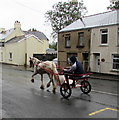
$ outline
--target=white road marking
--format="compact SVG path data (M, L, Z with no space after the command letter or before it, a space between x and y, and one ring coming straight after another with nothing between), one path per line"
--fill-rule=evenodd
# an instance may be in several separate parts
M119 96L118 94L110 93L102 91L95 90L91 90L91 91L104 94L116 96Z

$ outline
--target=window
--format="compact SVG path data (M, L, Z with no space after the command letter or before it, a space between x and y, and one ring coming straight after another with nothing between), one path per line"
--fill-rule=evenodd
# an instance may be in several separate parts
M77 47L84 47L84 32L80 32L79 34L78 32L78 43Z
M12 58L12 53L10 51L9 55L9 59L11 62Z
M102 31L101 29L101 44L107 44L108 40L108 30L107 29L103 29Z
M70 34L66 34L65 37L65 47L71 47L70 38Z
M113 54L113 69L119 70L119 54L115 54L114 56Z

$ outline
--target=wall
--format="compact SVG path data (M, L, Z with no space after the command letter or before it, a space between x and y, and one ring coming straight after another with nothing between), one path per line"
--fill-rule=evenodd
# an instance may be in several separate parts
M45 52L43 51L42 51L44 46L43 43L42 43L39 41L37 41L39 40L33 37L31 37L27 39L26 44L26 48L25 46L27 53L26 51L27 55L27 59L28 57L27 62L28 65L29 63L29 57L32 57L34 53L35 54L41 54Z
M94 63L94 54L98 53L100 54L100 72L103 73L116 74L118 73L112 72L112 54L117 54L117 31L118 27L116 25L114 26L110 26L98 28L93 28L91 32L91 51L90 62L91 70L94 72L97 70L93 67L95 67L93 63ZM108 44L106 45L101 45L101 39L100 30L103 29L108 29ZM106 61L102 62L101 60L103 59Z
M47 40L42 40L44 48L43 46L42 50L43 54L46 54L46 49L50 48L49 47L49 41Z
M66 67L67 65L67 53L77 53L78 61L79 59L82 63L84 59L83 60L82 54L85 53L89 53L90 49L90 38L91 32L90 34L90 29L86 29L88 30L80 30L67 32L63 32L58 34L58 59L59 63L62 62L62 64L60 64L61 66ZM84 47L81 47L77 48L78 40L78 33L80 32L84 32ZM70 34L71 46L71 48L66 48L65 45L65 36L66 34Z

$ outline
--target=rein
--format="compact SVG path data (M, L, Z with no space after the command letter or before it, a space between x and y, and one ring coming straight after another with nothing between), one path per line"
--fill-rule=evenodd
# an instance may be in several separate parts
M55 73L51 70L44 68L46 67L39 66L39 64L33 64L37 66L38 66L48 72L54 75L60 75L57 73ZM43 64L47 65L49 64L45 63ZM54 68L56 68L55 66ZM42 63L43 63L43 62L42 61Z

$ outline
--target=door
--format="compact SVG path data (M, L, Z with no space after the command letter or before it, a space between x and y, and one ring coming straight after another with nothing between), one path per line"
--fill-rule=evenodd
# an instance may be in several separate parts
M95 72L100 72L100 54L98 53L94 55L95 57L95 62L94 60L95 66Z

